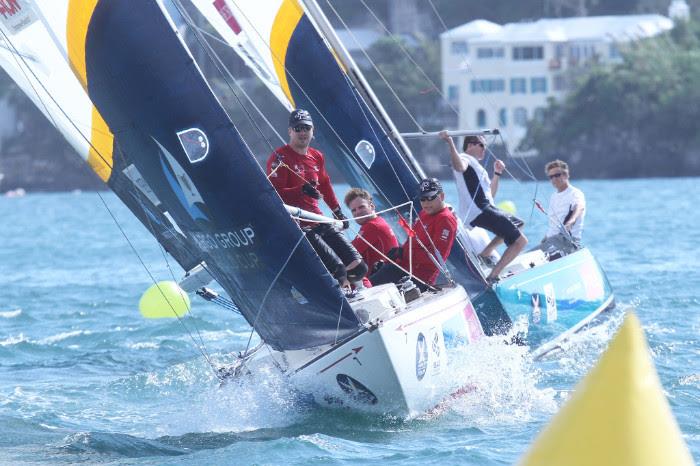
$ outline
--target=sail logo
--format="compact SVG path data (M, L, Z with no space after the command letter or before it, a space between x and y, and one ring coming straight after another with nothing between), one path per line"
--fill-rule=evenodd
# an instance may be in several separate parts
M176 133L185 153L191 163L196 163L202 161L208 155L209 149L209 142L205 133L201 130L197 128L190 128Z
M0 19L5 27L9 29L14 34L19 32L33 23L38 19L27 1L11 0L0 0Z
M373 146L370 142L365 140L361 140L356 144L355 148L355 152L359 157L363 164L369 169L372 165L375 160L375 150Z
M200 219L209 222L209 217L203 210L205 206L204 200L191 179L184 169L167 149L154 139L159 148L162 155L161 162L165 176L171 188L176 195L180 203L194 220Z

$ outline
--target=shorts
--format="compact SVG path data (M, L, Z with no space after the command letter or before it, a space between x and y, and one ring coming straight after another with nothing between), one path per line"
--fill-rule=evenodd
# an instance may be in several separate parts
M502 238L507 246L511 245L522 235L518 228L523 226L524 222L520 219L514 216L508 214L493 206L490 205L482 209L482 213L477 216L471 223L471 226L483 228L491 232L498 237Z

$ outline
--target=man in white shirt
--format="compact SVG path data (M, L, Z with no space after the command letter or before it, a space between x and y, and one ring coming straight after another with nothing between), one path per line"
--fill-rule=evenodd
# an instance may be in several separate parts
M560 160L555 160L545 165L545 171L556 191L551 195L548 208L549 226L544 238L539 248L545 250L548 244L553 244L568 252L581 248L581 239L586 209L585 197L583 192L569 183L569 168L567 163ZM564 245L570 247L560 247Z
M438 134L448 145L460 203L458 215L466 227L480 227L493 233L495 237L478 255L483 258L488 258L496 247L503 241L507 246L501 258L496 262L486 278L487 282L492 283L498 281L501 271L520 253L527 243L527 239L520 230L523 225L523 221L495 207L493 199L497 191L500 177L506 165L500 160L495 160L493 178L489 180L488 174L480 162L485 158L485 142L482 136L465 136L462 153L458 152L453 140L445 130Z

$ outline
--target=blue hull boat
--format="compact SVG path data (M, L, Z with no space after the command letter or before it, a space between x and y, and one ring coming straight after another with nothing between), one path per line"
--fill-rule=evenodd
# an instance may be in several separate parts
M519 339L533 348L536 357L541 356L557 348L562 341L598 317L601 312L613 308L615 304L613 290L603 270L588 248L582 248L568 255L549 261L541 251L523 254L505 271L508 276L472 300L487 334L501 334L510 331L514 325L518 328L526 328L526 335L517 335Z

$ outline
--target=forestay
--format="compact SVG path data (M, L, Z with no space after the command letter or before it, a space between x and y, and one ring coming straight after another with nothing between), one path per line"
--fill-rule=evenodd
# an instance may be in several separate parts
M0 63L80 154L186 270L204 260L211 274L234 300L261 337L275 349L298 349L339 341L360 330L360 325L334 279L330 276L294 221L290 219L281 201L212 92L159 0L126 1L120 0L30 2L18 0L9 15L16 23L2 22L2 30L7 48L0 51Z

